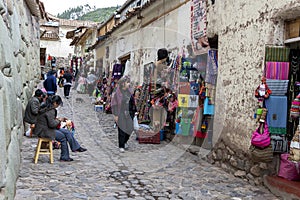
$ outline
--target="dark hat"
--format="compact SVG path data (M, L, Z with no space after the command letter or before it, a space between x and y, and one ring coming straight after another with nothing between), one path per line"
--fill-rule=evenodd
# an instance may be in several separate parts
M157 51L157 59L160 60L167 58L168 58L168 54L169 54L168 50L164 48L160 49Z

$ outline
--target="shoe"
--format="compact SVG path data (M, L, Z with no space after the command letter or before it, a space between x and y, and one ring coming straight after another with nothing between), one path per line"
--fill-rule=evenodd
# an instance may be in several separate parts
M80 148L74 151L75 152L83 152L87 151L87 149L82 147L80 147Z
M129 147L129 146L126 142L124 146L125 146L125 149L128 149Z
M120 152L123 153L125 152L125 149L124 148L120 148Z
M71 158L67 158L69 159L60 159L61 162L70 162L74 160Z

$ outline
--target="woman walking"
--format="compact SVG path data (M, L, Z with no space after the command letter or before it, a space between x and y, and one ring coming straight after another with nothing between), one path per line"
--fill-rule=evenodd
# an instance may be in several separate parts
M118 85L115 92L113 94L111 104L112 112L114 116L115 122L117 123L118 129L118 140L120 151L120 152L124 152L125 150L125 145L129 139L130 135L133 131L133 119L134 115L130 115L129 108L129 102L131 95L131 93L129 89L130 85L130 79L128 76L124 76L118 81Z

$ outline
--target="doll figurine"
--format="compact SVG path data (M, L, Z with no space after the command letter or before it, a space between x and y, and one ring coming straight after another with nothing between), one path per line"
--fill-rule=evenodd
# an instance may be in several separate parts
M262 76L261 83L257 88L255 91L255 97L258 98L258 101L265 101L263 100L269 98L269 97L272 92L269 88L266 83L266 79L267 78L263 77Z

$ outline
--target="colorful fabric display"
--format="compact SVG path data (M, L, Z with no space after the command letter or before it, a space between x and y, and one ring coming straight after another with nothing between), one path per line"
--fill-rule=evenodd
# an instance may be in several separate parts
M268 61L272 61L285 62L289 62L289 58L290 50L289 48L275 47L266 47L265 52L265 60Z
M204 101L204 110L203 114L206 115L214 115L214 105L210 104L209 103L209 99L207 96Z
M183 118L182 118L180 123L182 131L182 135L187 136L190 134L191 123L191 119Z
M189 82L179 82L179 94L185 94L189 95L190 93L191 86Z
M189 99L188 106L192 108L194 108L198 107L199 101L199 96L197 95L189 95Z
M179 94L178 97L178 103L179 107L188 107L189 97L189 95L181 94Z
M190 95L199 95L199 84L197 83L191 83L190 86Z
M206 71L205 82L208 83L215 85L216 85L218 69L217 56L217 51L215 50L209 50L208 53L207 66Z
M266 78L269 79L284 80L288 80L289 72L289 62L266 62Z
M300 92L292 102L290 112L290 116L293 118L299 118L300 112Z
M289 80L281 80L271 79L267 79L266 82L269 88L272 92L271 95L278 96L282 96L286 95L288 87Z
M269 98L265 100L266 108L268 109L267 118L267 122L269 126L269 127L278 128L286 128L287 116L287 97L285 96L270 96Z

